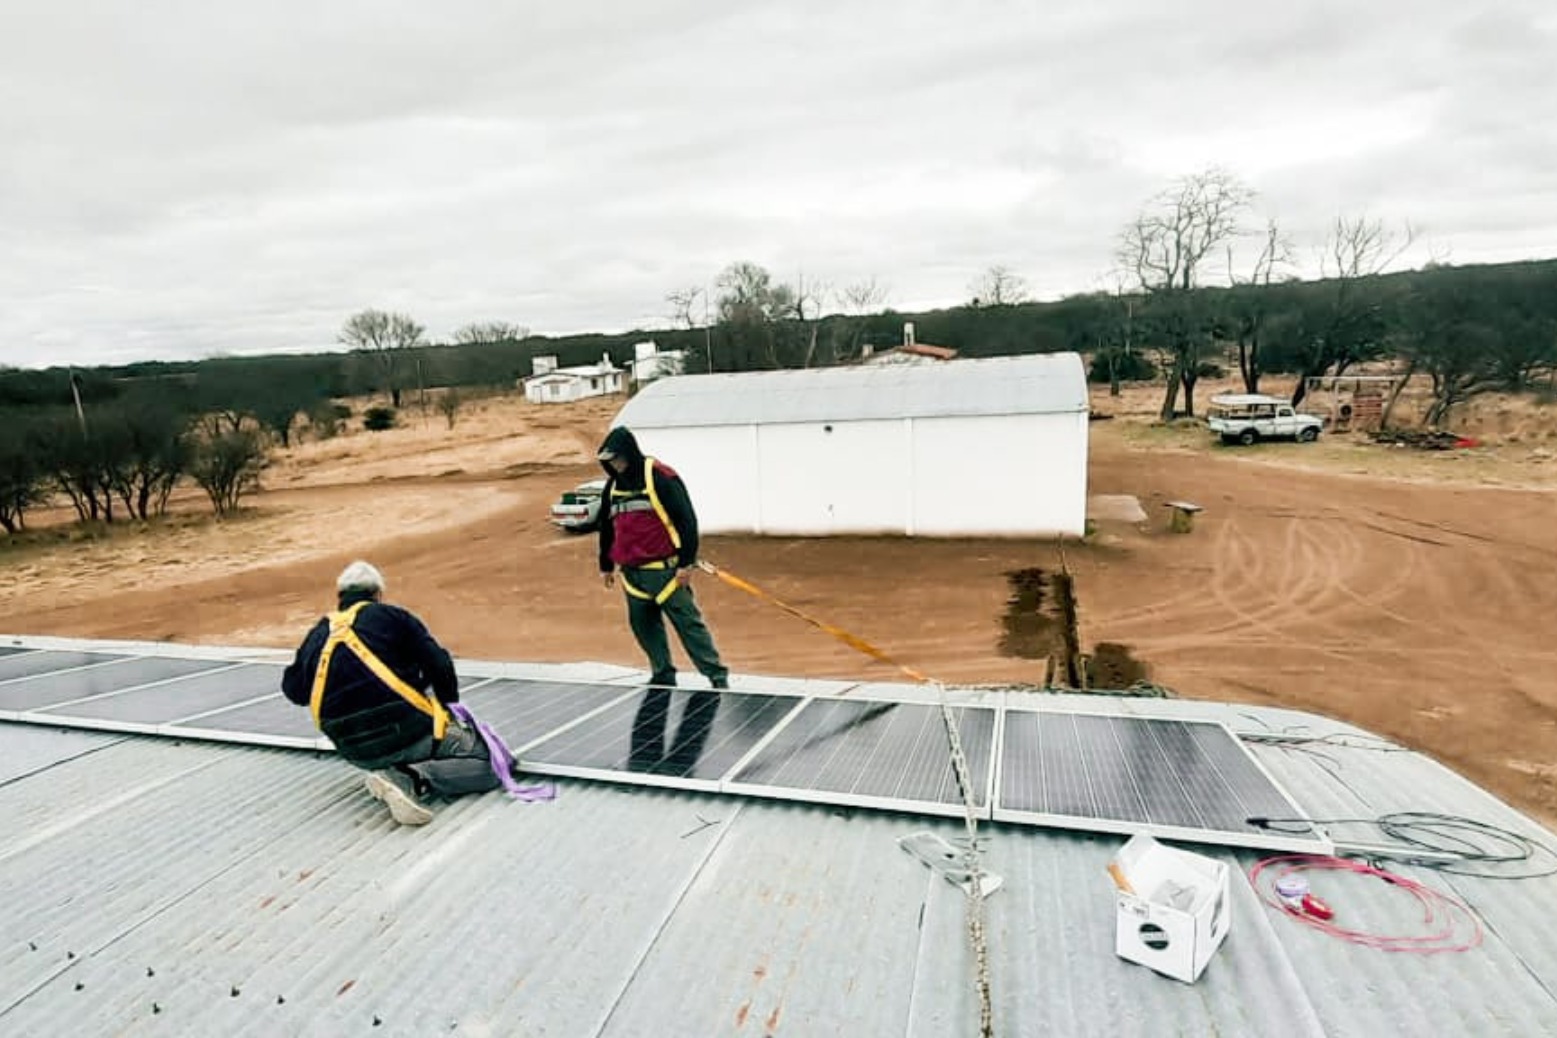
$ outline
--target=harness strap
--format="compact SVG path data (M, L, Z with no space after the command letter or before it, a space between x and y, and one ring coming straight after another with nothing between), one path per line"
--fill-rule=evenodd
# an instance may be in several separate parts
M682 586L678 577L674 576L667 583L658 593L652 595L645 591L634 586L623 573L620 581L626 594L639 599L653 602L657 605L662 605ZM658 568L666 568L662 566Z
M667 531L674 546L679 551L682 545L680 534L672 522L657 493L653 471L654 461L653 457L646 457L644 477L645 485L652 506Z
M353 629L358 614L370 601L364 600L329 616L330 631L315 672L310 699L310 707L316 727L320 727L320 715L329 667L336 649L342 645L362 663L387 687L420 711L432 718L434 739L443 740L449 717L442 703L434 695L425 695L414 688L397 674L364 643Z

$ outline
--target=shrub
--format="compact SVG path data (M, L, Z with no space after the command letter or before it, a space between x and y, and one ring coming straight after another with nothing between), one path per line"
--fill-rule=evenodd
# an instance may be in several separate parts
M218 516L225 516L237 510L240 497L257 488L259 475L266 462L264 447L259 435L251 429L241 429L206 438L194 446L189 473L208 495Z
M381 431L393 428L396 423L396 412L392 407L380 406L375 406L367 409L364 413L364 428L370 431Z
M1146 381L1155 379L1158 373L1156 367L1148 357L1136 352L1120 352L1113 356L1119 380L1123 382ZM1093 358L1088 377L1090 382L1097 384L1106 384L1111 382L1110 359L1106 353L1099 353Z

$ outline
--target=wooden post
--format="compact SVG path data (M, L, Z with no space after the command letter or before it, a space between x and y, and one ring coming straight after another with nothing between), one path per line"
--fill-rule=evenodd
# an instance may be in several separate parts
M1080 652L1077 611L1072 577L1067 571L1052 575L1051 582L1060 625L1064 656L1061 662L1061 675L1066 687L1074 689L1083 687L1080 672Z
M1201 506L1187 501L1170 501L1163 504L1171 510L1169 528L1172 533L1187 534L1193 530L1195 514L1203 510Z

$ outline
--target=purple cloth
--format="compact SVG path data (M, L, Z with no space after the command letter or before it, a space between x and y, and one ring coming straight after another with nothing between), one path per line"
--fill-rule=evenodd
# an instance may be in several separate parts
M544 782L532 785L520 784L514 776L514 772L518 765L512 753L497 733L489 726L477 720L467 707L460 703L445 704L449 712L463 723L475 729L487 746L492 770L509 796L527 802L548 801L556 799L556 788L554 783Z

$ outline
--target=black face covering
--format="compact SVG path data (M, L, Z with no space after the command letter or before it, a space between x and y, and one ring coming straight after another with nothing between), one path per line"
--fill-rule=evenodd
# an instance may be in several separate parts
M600 457L600 463L609 478L614 479L620 488L634 488L641 485L644 457L633 434L626 427L615 427L608 433L599 450L599 455L608 455L623 459L627 462L626 472L618 473L606 457Z

